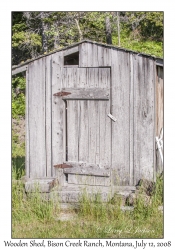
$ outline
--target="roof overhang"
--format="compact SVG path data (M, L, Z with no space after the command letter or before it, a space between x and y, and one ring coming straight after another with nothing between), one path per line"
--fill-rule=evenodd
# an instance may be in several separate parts
M12 76L22 72L25 72L27 70L28 66L26 65L22 66L17 66L13 68L12 66Z
M43 57L45 57L58 52L66 50L71 49L83 43L88 43L95 44L100 46L104 46L107 48L122 50L123 51L132 53L143 56L149 57L155 60L157 66L162 66L163 68L163 59L150 55L142 53L138 53L138 52L127 49L120 47L103 43L93 41L89 40L82 40L81 42L75 43L70 45L63 48L61 48L43 55L41 55L36 58L31 59L21 64L12 66L12 75L19 74L17 73L25 72L27 69L27 65L33 61L34 61Z

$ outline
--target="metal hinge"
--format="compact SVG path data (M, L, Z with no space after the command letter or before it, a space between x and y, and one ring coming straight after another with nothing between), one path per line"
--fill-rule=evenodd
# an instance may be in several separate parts
M53 94L53 96L66 96L72 94L69 92L64 92L63 91Z
M68 168L72 168L74 166L70 165L69 165L65 163L62 164L54 165L55 168L63 168L61 169Z

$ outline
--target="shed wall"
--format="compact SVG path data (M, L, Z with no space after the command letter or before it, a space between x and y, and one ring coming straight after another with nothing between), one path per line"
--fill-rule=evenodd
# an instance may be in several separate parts
M155 65L152 59L120 50L107 48L90 43L83 43L79 45L79 67L110 67L111 71L110 94L110 109L103 112L111 113L118 121L108 123L111 133L108 148L111 148L111 158L113 173L113 181L115 185L134 185L144 176L149 179L153 179L154 153L154 129L155 125L154 114L154 107L155 103L154 99L155 69ZM29 177L49 177L58 175L63 176L62 170L55 170L54 165L62 163L65 159L66 152L65 151L64 110L64 102L59 98L52 95L62 90L63 84L63 73L67 71L63 67L64 60L63 56L69 54L69 50L58 52L49 56L36 60L29 64L28 71L28 83L27 94L28 98L27 113L28 120L26 140L27 144L27 172Z

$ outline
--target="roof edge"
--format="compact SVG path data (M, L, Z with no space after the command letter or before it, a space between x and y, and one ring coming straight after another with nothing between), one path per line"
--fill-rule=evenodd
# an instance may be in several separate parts
M139 55L143 55L144 56L149 57L160 63L157 64L161 64L163 67L163 58L158 57L148 54L142 53L135 51L131 50L121 47L113 45L111 45L104 43L94 41L87 39L85 39L79 42L75 43L74 43L65 47L49 52L45 54L43 54L35 58L29 59L26 61L17 65L12 65L12 70L22 67L29 64L30 63L41 58L51 55L60 51L62 51L66 50L70 48L72 48L79 45L83 43L89 43L98 45L103 46L109 48L117 49L120 50Z

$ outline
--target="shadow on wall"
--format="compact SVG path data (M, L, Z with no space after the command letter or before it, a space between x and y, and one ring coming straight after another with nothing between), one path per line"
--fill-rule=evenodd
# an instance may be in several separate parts
M12 179L20 179L25 173L25 156L21 157L17 156L19 157L12 158Z

